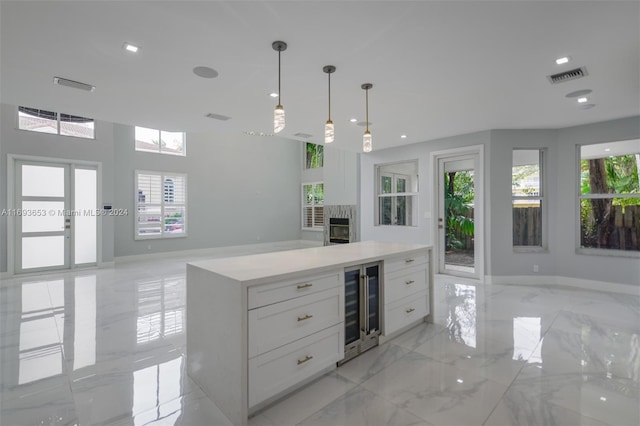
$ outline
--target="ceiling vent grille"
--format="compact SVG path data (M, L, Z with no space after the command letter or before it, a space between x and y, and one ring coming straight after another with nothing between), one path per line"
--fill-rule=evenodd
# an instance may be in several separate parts
M67 79L59 77L53 77L53 84L60 85L78 89L92 92L95 91L95 86Z
M230 119L231 117L226 116L218 114L210 113L209 113L205 115L207 116L205 117L215 119L217 120L226 121Z
M581 78L587 76L588 74L586 67L582 67L555 74L547 76L547 79L551 82L549 83L555 84L573 80Z

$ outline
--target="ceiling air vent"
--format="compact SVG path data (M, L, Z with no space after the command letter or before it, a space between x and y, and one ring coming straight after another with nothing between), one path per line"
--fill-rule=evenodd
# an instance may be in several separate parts
M555 74L547 76L547 79L553 84L569 81L581 78L587 76L588 74L586 67L582 67L560 73Z
M226 121L230 119L231 117L226 116L218 114L210 113L209 113L205 115L207 116L205 117L215 119L217 120Z
M95 90L95 86L59 77L53 77L53 84L60 85L78 89L92 92Z
M310 134L308 134L300 132L293 135L294 136L300 138L307 139L312 137L312 135Z

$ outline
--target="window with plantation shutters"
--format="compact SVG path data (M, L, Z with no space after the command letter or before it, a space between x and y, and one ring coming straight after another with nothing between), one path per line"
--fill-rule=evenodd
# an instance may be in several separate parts
M323 183L319 182L314 183L306 183L302 185L302 196L303 200L302 211L302 229L323 229L324 225L324 188Z
M183 174L151 172L147 171L136 171L136 220L135 239L182 237L186 235L186 204L187 176Z

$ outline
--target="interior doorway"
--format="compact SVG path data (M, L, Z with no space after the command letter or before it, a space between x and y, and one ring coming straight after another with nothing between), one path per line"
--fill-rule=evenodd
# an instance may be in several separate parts
M439 152L433 155L436 173L435 180L437 186L435 206L436 210L436 221L435 238L438 273L478 279L484 278L483 194L482 147L470 147L470 148Z
M12 221L8 224L13 233L13 273L26 273L50 271L98 265L98 225L100 221L100 211L98 207L98 165L58 162L61 160L45 159L12 158L13 172L13 208Z

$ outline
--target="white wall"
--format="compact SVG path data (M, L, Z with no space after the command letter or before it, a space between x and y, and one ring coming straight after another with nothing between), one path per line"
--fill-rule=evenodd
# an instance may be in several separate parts
M491 220L494 225L490 248L492 256L491 275L533 275L533 265L539 265L539 275L555 275L558 252L556 228L557 224L558 174L558 149L556 140L557 130L493 130L491 134L491 151L488 183L491 189L490 203L491 209ZM514 252L513 248L512 221L512 156L514 148L546 149L546 159L544 176L546 180L544 201L549 205L548 218L542 218L548 228L546 245L547 249L543 252L530 253Z
M464 135L379 151L361 155L361 190L360 194L361 214L361 234L363 240L401 241L428 244L434 243L432 219L427 219L424 213L431 212L434 192L433 169L429 156L431 152L473 145L483 145L485 160L485 274L496 277L531 276L554 276L640 286L640 260L636 257L578 254L576 250L577 234L577 190L576 153L577 145L635 139L640 138L640 116L557 130L495 130ZM546 148L546 200L549 206L547 221L547 250L539 253L515 253L512 246L511 174L512 152L513 148ZM375 164L411 160L416 158L419 162L420 184L418 227L374 226L375 176ZM533 264L539 265L539 273L533 273Z
M187 157L180 157L134 151L134 130L132 126L114 125L115 156L117 168L115 178L117 191L114 207L125 208L134 211L134 170L168 171L187 174L188 184L188 237L152 240L134 240L134 214L117 221L115 232L115 256L125 256L161 252L300 239L300 180L301 146L298 142L276 138L262 138L245 135L229 137L191 133L187 133Z
M283 241L300 239L300 189L302 148L300 143L279 138L261 138L242 135L222 137L211 134L187 134L187 157L179 157L134 151L134 127L130 126L96 121L96 140L91 140L17 130L17 107L3 104L0 111L1 128L0 137L0 209L7 208L7 155L12 154L100 162L102 166L102 203L109 203L115 208L129 209L129 216L103 217L102 232L102 262L111 262L116 257L170 251ZM135 202L134 173L135 169L179 172L188 174L188 238L134 241ZM0 272L7 272L7 217L0 218Z
M102 187L103 201L112 201L114 197L114 160L113 137L113 124L100 121L96 122L96 138L93 140L17 130L17 106L2 104L0 109L0 210L7 208L8 203L7 196L7 155L12 154L98 162L102 163ZM114 257L114 218L104 217L102 221L102 262L111 262ZM0 272L7 272L7 216L0 216Z
M485 146L485 160L487 156L486 150L490 139L490 131L481 132L398 147L384 150L376 151L361 155L361 191L360 195L361 215L361 230L362 240L396 241L426 244L433 244L434 240L433 229L433 219L426 217L432 210L434 192L433 187L434 169L429 159L432 152L468 146L479 145ZM375 166L381 164L413 160L418 159L419 187L417 226L410 227L394 226L375 226L375 184L376 177ZM485 163L485 181L487 181L486 172L487 168Z
M324 184L325 198L325 205L357 205L359 200L358 196L359 158L359 154L341 149L336 146L337 141L330 145L324 145L324 153L323 168L305 170L302 159L300 163L302 168L302 182L315 182L322 181ZM301 239L319 242L324 240L323 232L319 231L303 231L301 233Z
M557 208L558 212L556 229L558 246L557 275L592 280L635 285L640 288L640 259L634 258L615 257L577 254L575 249L576 245L577 231L574 218L577 213L577 145L636 139L640 138L640 116L562 129L558 131L557 139L558 143L558 189L559 195Z

